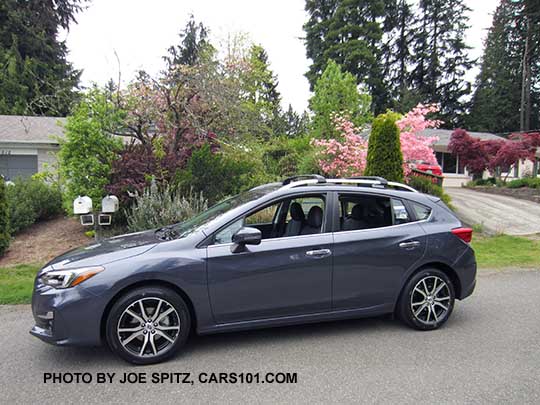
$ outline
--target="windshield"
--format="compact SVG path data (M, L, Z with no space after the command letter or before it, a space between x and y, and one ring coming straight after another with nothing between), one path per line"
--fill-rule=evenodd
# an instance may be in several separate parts
M184 237L198 229L206 227L210 222L231 210L249 202L257 199L277 189L282 185L278 184L272 184L255 188L224 200L221 202L200 213L192 218L183 222L170 226L170 228L175 234L175 238L180 238Z

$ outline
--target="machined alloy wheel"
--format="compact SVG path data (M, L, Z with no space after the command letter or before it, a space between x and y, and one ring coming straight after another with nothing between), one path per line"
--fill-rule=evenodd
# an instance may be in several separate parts
M181 326L179 316L175 308L170 303L163 299L155 297L150 297L137 300L124 310L119 320L117 328L118 338L125 349L135 355L143 357L148 356L156 356L170 349L174 343L179 334Z
M427 325L436 325L440 319L444 319L449 311L450 295L449 287L444 280L437 276L426 276L419 281L414 287L410 302L412 312L414 316L418 321Z
M429 330L436 329L443 325L449 318L453 309L455 298L454 286L447 274L438 269L427 268L419 271L410 278L404 287L401 294L396 307L396 315L409 326L416 329L423 330Z
M128 361L137 364L147 364L160 362L174 355L184 344L189 334L190 326L190 315L187 305L176 292L161 286L152 286L150 287L136 288L119 298L112 307L108 316L106 326L106 335L109 346L118 355Z

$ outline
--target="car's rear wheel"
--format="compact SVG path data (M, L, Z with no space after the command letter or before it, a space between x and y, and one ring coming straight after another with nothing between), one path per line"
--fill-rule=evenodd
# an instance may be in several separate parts
M112 307L107 320L106 335L108 343L113 352L129 362L136 364L149 364L163 361L174 355L184 344L189 334L190 324L190 315L186 304L178 294L167 288L156 286L135 289L122 296Z
M451 314L454 306L455 298L454 286L449 278L443 271L436 269L426 268L415 274L406 284L401 294L396 310L398 317L410 327L421 330L431 330L439 328L447 321Z

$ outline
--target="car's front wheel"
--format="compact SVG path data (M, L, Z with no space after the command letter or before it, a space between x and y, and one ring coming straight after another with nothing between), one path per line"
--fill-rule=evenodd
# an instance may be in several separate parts
M171 357L184 345L190 331L190 315L186 304L177 293L167 288L156 286L135 289L127 293L117 300L111 309L107 320L106 329L107 341L112 351L124 359L135 364L149 364L163 361Z
M421 330L431 330L439 328L447 321L451 314L454 306L455 296L453 284L446 274L438 269L427 268L418 272L408 281L403 290L398 303L396 310L398 317L410 327Z

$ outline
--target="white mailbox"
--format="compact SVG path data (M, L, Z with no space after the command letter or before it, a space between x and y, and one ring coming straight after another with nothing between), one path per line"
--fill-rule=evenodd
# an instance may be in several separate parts
M113 195L108 195L102 199L102 212L105 213L113 213L119 210L119 201L117 197Z
M87 196L82 196L84 197L79 196L74 200L73 207L74 214L81 215L88 214L92 212L92 202L91 198Z

